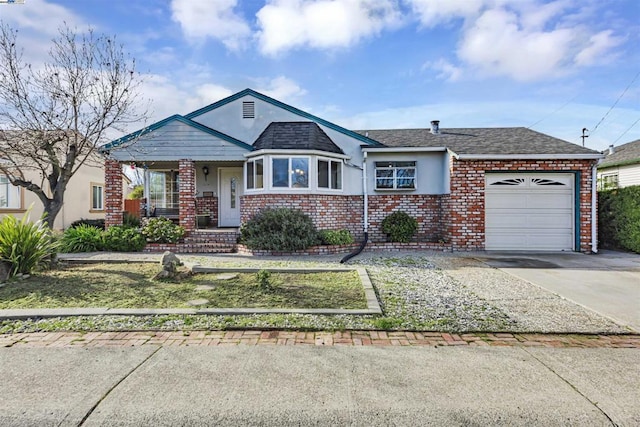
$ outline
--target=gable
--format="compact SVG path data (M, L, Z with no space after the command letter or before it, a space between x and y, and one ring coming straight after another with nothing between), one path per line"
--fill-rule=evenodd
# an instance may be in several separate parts
M271 122L293 122L308 121L316 123L343 151L350 151L341 142L352 145L361 145L382 146L379 142L335 124L316 116L250 89L246 89L231 96L188 114L185 117L208 127L213 128L243 141L255 141ZM248 104L252 104L253 117L244 118L246 113L250 109Z
M195 160L243 160L246 153L252 150L251 146L213 129L208 128L200 124L176 115L156 123L144 129L121 138L101 148L102 153L109 153L112 158L119 161L173 161L184 158Z

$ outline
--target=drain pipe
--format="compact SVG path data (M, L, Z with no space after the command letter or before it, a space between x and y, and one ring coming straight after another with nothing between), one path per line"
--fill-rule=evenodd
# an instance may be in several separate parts
M597 220L597 166L601 163L602 159L598 159L592 168L592 186L591 221L591 233L592 237L591 248L592 253L597 254L598 252Z
M363 195L363 201L364 205L363 210L363 223L364 235L363 240L358 248L353 252L348 254L340 260L340 264L345 263L352 258L360 254L364 249L367 244L368 240L368 204L367 181L367 167L366 169L367 152L364 152L363 164L362 171Z

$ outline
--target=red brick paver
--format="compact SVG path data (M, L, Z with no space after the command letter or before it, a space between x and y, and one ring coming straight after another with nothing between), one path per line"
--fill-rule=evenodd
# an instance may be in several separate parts
M543 334L525 334L497 333L459 334L428 332L368 331L316 332L241 330L228 331L155 331L133 332L68 332L0 334L0 347L89 347L153 345L162 346L192 346L267 345L362 346L507 346L561 348L571 347L586 348L640 348L640 334L620 335Z

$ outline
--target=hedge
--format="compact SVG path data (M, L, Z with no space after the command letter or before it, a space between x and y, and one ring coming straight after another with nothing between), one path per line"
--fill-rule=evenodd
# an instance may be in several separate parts
M605 191L598 192L598 231L599 243L603 248L621 249L640 253L640 185Z

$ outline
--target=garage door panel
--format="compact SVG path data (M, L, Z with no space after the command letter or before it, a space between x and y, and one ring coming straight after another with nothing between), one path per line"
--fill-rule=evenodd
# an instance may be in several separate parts
M489 250L572 250L574 242L574 199L573 186L574 178L572 174L537 174L533 173L521 174L487 174L485 192L485 248Z
M572 210L562 210L550 212L530 213L525 213L513 214L512 212L496 210L490 210L486 218L485 225L487 229L512 228L537 228L542 229L547 228L562 229L571 231L573 226L572 217Z

